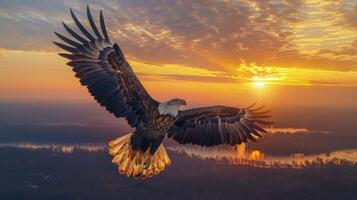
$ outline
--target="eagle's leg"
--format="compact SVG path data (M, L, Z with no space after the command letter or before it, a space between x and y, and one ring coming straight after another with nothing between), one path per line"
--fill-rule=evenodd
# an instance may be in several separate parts
M119 173L124 174L129 177L132 173L134 177L147 178L157 174L165 169L165 167L170 165L171 163L170 159L163 145L164 144L160 144L157 149L152 155L148 147L146 151L136 150L132 149L132 141L131 143L133 132L126 135L118 138L109 142L109 154L113 156L113 163L118 166Z

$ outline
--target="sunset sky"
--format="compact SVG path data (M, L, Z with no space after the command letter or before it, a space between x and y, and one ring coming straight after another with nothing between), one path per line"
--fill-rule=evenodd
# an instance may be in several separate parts
M91 102L92 100L68 67L65 59L56 54L62 51L51 43L57 40L53 32L65 33L61 24L62 20L73 26L68 7L72 7L84 24L88 25L85 15L86 4L90 4L93 15L98 16L99 10L103 10L111 40L117 42L122 48L132 67L154 98L161 100L177 97L187 99L190 105L215 104L246 105L257 100L268 105L316 105L351 106L356 107L357 89L357 0L293 0L287 1L263 0L228 0L222 1L214 0L196 1L192 0L160 1L156 0L70 1L17 0L11 1L0 0L0 101L71 102Z

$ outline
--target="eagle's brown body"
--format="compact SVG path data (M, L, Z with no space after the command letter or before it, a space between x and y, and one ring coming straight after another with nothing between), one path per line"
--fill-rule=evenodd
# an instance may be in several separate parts
M159 113L158 109L154 109L154 110L148 113L148 117L144 120L142 120L136 128L134 134L133 134L131 143L134 149L134 150L138 150L145 151L150 147L150 154L154 154L161 143L166 136L167 132L172 126L176 120L176 117L171 115L163 115Z

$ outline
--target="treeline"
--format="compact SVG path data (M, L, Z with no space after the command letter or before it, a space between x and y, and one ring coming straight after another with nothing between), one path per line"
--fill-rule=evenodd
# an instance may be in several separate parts
M193 158L189 158L184 155L170 152L170 156L173 162L164 172L157 176L145 181L128 178L118 174L115 168L111 163L110 156L103 152L94 153L78 152L67 154L44 151L27 151L10 148L3 148L0 152L0 199L326 199L357 199L357 192L354 188L357 184L357 168L355 164L344 160L332 160L327 162L320 160L305 163L305 166L298 169L292 166L282 168L277 166L267 168L253 167L245 165L231 165L213 160L200 160Z

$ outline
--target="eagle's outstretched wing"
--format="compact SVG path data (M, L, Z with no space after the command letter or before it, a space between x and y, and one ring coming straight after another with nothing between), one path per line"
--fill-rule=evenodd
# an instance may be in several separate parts
M92 17L89 7L87 7L87 14L88 20L94 34L93 35L84 27L71 10L72 17L76 25L83 35L77 33L65 23L63 23L64 27L73 38L73 40L58 33L54 33L67 44L55 43L59 47L69 52L69 54L60 53L60 55L70 60L67 64L72 67L76 77L80 79L81 84L87 87L91 95L103 106L117 117L125 117L132 127L136 127L141 119L146 116L146 112L156 106L158 102L152 99L140 82L117 44L112 45L107 32L102 11L100 13L100 24L102 35L99 31Z
M222 144L227 144L232 145L245 143L249 140L253 141L257 141L257 137L261 137L261 132L266 132L260 125L270 125L273 123L262 119L270 117L268 114L269 111L260 111L264 107L254 108L250 107L242 109L224 106L211 106L209 107L205 107L190 109L191 110L180 111L176 122L168 132L168 137L172 138L181 144L195 144L203 146L210 146Z

